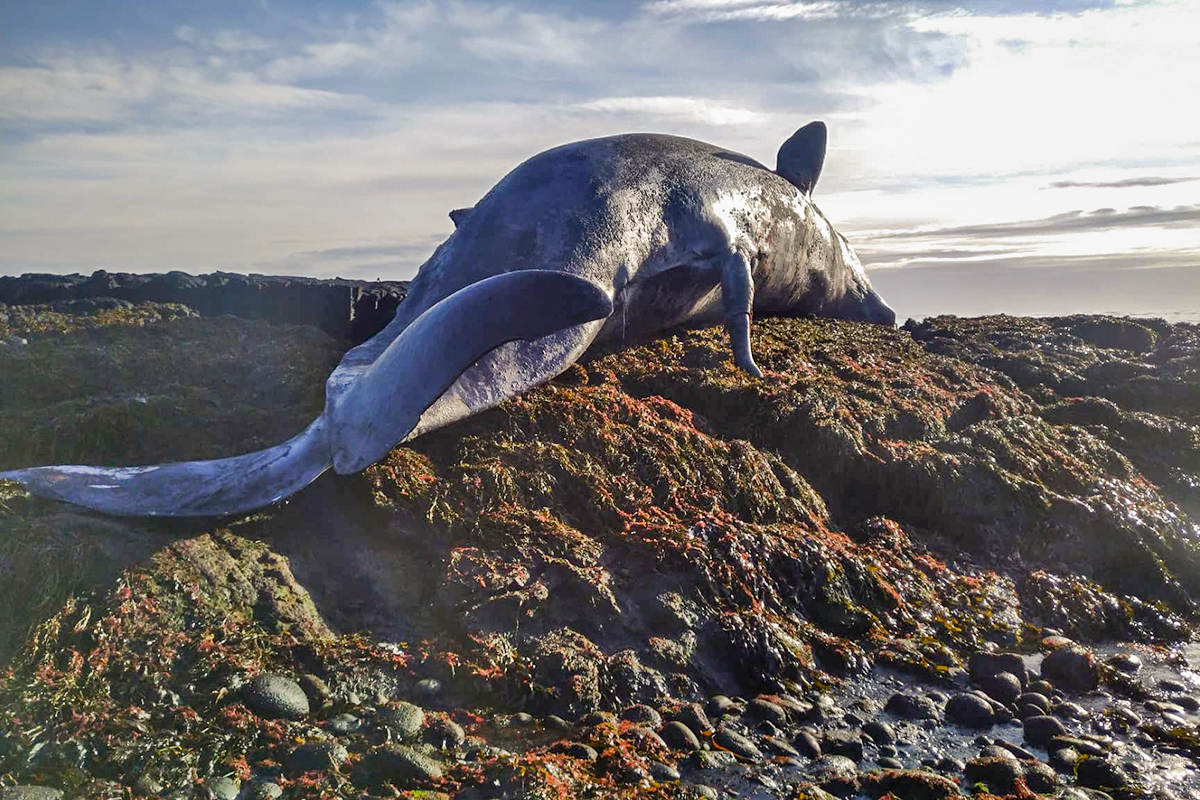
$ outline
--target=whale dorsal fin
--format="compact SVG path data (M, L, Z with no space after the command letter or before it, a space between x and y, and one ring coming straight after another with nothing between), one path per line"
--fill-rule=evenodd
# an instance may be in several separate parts
M819 120L805 125L797 131L783 144L778 152L776 172L794 185L807 195L811 195L821 172L826 151L827 137L826 123Z
M471 208L463 208L451 210L449 215L456 228L460 227L467 217L473 210L473 207Z

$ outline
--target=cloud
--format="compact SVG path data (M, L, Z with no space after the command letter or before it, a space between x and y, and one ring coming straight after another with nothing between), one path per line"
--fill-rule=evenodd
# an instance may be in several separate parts
M876 241L907 239L931 239L948 238L997 239L1066 234L1088 231L1103 231L1134 227L1185 228L1200 227L1200 205L1188 205L1169 208L1139 206L1120 211L1108 207L1087 212L1079 210L1062 213L1043 219L886 233L881 233L871 238Z
M712 125L734 125L757 124L769 119L769 115L753 110L725 105L711 100L689 97L606 97L570 106L580 111L619 115L631 114L662 118L677 117Z
M1063 180L1050 183L1047 188L1074 188L1078 187L1095 188L1117 188L1148 187L1170 185L1200 180L1200 176L1167 177L1163 176L1145 176L1107 181L1085 181Z

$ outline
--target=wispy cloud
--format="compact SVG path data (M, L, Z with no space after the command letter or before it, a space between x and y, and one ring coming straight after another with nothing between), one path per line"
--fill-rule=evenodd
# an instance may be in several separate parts
M1169 208L1139 206L1120 211L1112 208L1103 208L1090 211L1077 210L1055 215L1044 219L916 230L878 234L873 240L952 238L999 239L1066 234L1087 231L1103 231L1142 227L1175 228L1200 228L1200 204Z
M1163 176L1143 176L1107 181L1086 181L1066 180L1051 182L1047 188L1126 188L1164 186L1200 180L1200 176L1169 177Z
M667 119L676 117L717 126L756 124L769 119L769 115L753 110L726 105L715 101L690 97L608 97L575 104L571 107L581 111L621 115L630 114Z

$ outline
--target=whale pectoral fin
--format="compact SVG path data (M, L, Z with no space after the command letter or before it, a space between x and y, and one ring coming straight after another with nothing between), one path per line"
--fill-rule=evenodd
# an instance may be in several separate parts
M776 172L794 185L807 196L811 194L821 174L827 146L827 129L824 122L818 120L805 125L797 131L783 144L778 152Z
M752 355L750 341L750 324L753 305L754 287L752 274L748 260L740 253L735 251L726 263L721 276L722 297L725 315L725 324L730 336L735 363L745 371L756 377L762 377L762 373L755 363Z
M17 481L33 495L68 502L108 514L138 516L211 516L238 513L262 507L292 494L312 481L329 467L330 459L325 439L323 418L318 418L305 431L286 442L268 449L234 457L203 461L182 462L140 467L50 466L0 472L0 478Z
M585 280L566 273L538 270L523 270L494 276L466 287L438 302L413 321L326 411L334 469L342 475L358 471L378 460L420 426L423 432L480 410L483 395L490 406L530 386L524 378L512 385L494 386L482 395L467 392L445 399L430 420L423 423L423 415L479 361L508 342L532 342L611 315L613 303L606 291ZM558 355L547 362L530 363L521 373L541 383L571 364ZM500 380L499 372L489 379Z

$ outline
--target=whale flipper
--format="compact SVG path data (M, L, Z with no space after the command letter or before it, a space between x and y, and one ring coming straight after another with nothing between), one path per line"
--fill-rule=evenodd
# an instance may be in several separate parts
M567 273L542 270L523 270L494 276L467 286L427 310L409 325L365 371L326 408L334 469L345 475L362 469L414 434L419 422L423 433L484 409L555 376L572 364L584 348L562 346L563 341L586 345L599 327L584 324L609 317L613 303L605 291L586 280ZM476 373L487 369L492 391L485 397L474 397L459 390L477 384ZM496 373L502 372L508 381L502 386L496 385ZM423 416L434 405L431 417ZM590 328L590 336L579 327Z
M156 516L211 516L238 513L262 507L297 492L325 471L331 464L325 433L325 420L321 416L300 434L279 445L244 455L211 460L170 463L138 467L48 466L0 472L0 478L16 481L37 496L69 502L113 515Z
M494 276L466 287L433 305L397 335L371 366L362 371L306 430L281 445L235 457L137 467L49 466L0 472L0 478L18 482L35 495L69 502L109 514L141 516L212 516L239 513L266 506L300 490L336 462L341 473L355 472L378 460L423 422L422 433L467 415L442 413L433 424L422 416L466 375L462 385L470 385L476 362L504 362L505 345L522 344L516 353L528 362L517 366L530 378L488 396L488 403L469 402L474 411L492 405L558 373L570 365L582 349L567 352L536 344L536 340L579 339L579 326L612 314L612 303L605 291L585 280L566 273L526 269ZM449 405L462 405L456 397Z

